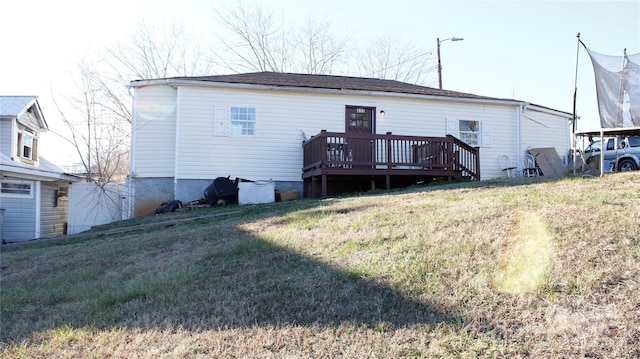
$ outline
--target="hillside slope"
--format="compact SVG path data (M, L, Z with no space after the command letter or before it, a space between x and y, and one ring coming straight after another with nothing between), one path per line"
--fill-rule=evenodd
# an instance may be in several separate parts
M640 179L640 173L621 173L600 178L550 179L522 179L411 188L401 191L322 200L304 200L266 205L208 209L190 213L168 214L137 220L145 223L189 216L198 218L169 225L2 249L0 357L97 358L277 358L300 357L327 358L513 357L640 357Z

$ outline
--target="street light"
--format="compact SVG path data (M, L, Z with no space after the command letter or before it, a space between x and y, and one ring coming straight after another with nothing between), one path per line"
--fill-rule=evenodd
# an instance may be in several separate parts
M441 43L448 40L455 41L460 41L464 40L463 38L453 37L449 38L448 38L441 40L437 37L437 51L438 81L439 89L442 89L442 75L441 71L442 69L440 55L440 47Z

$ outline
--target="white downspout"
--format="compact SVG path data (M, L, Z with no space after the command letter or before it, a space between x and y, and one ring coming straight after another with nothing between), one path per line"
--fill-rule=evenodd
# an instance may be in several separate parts
M12 135L10 136L11 142L11 152L9 153L11 160L14 160L18 158L17 140L18 136L18 129L19 127L17 123L17 118L12 118L11 121L11 125L10 132Z
M522 162L523 151L522 146L523 137L522 139L522 126L523 112L526 105L525 103L520 103L517 108L517 124L516 128L517 148L517 168L519 174L523 170L521 166Z
M181 87L177 85L176 92L177 90L176 99L176 119L175 124L176 128L175 133L175 140L174 175L174 179L173 200L177 200L178 179L179 173L178 169L180 153L179 148L180 131L181 105Z
M40 231L41 219L41 181L36 180L34 184L35 186L35 232L34 234L36 239L40 238L41 230Z
M135 187L136 177L135 173L136 165L136 151L137 147L136 143L137 135L136 127L137 120L136 91L134 87L129 87L130 93L133 89L132 98L131 123L130 162L130 172L128 181L125 181L125 190L126 206L124 206L123 217L122 219L130 219L134 217L135 194Z

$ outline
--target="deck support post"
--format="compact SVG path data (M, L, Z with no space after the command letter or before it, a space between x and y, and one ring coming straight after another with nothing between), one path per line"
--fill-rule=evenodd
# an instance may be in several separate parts
M386 177L386 190L390 190L391 188L391 176L387 174Z
M312 178L311 176L311 196L312 198L316 198L317 196L317 176L313 176Z
M321 179L321 189L322 199L327 198L327 176L326 174L322 174Z

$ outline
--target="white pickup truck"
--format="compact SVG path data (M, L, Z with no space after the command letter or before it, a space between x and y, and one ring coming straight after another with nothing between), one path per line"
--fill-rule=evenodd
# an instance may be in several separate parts
M609 137L611 138L604 137L604 143L606 144L604 157L605 163L610 163L615 165L614 169L617 171L631 171L640 169L640 137ZM585 158L587 165L598 159L601 151L601 140L595 140L585 150ZM610 169L605 167L606 171Z

